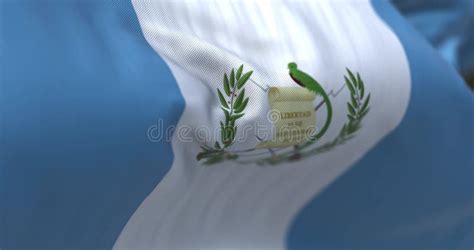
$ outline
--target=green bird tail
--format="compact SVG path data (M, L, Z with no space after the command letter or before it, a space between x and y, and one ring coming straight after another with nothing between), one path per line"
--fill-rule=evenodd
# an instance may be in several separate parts
M303 85L309 90L316 93L322 96L327 108L327 118L325 123L323 127L320 132L316 134L313 138L318 139L322 137L326 132L330 125L332 118L332 106L330 102L329 98L327 94L319 83L308 74L302 71L297 68L297 64L291 61L288 65L290 76L296 81Z

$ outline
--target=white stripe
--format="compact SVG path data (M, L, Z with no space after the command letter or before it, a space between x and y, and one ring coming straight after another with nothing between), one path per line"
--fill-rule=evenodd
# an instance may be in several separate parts
M363 127L355 138L331 151L293 163L264 168L253 164L244 165L228 163L210 167L201 167L195 158L200 149L200 142L182 142L175 133L172 143L175 158L171 170L141 205L129 221L115 244L115 248L146 248L167 249L198 248L266 248L283 249L285 245L285 234L293 218L307 202L346 170L387 134L399 124L407 107L410 91L409 67L402 47L396 37L376 14L368 1L259 1L133 1L144 35L153 48L165 59L174 74L186 103L185 110L177 126L188 125L195 129L201 125L217 129L222 116L215 90L221 86L223 73L243 63L247 70L254 69L253 81L264 84L295 87L288 75L287 64L291 61L297 62L299 68L309 73L322 83L327 91L337 91L343 82L346 67L360 72L372 97L370 114L364 121ZM252 83L247 89L251 99L249 110L239 125L264 123L268 107L266 94ZM347 89L333 100L334 117L331 127L321 143L336 136L346 119L346 103L349 97ZM240 143L240 148L253 147L257 141L251 135L247 141ZM324 112L317 117L325 118Z

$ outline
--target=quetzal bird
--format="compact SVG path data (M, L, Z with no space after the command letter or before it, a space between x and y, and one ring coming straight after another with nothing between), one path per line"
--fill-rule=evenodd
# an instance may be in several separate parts
M327 109L327 118L325 123L323 127L313 138L318 139L323 136L329 127L332 117L332 106L328 96L320 84L314 79L309 75L302 71L297 68L297 64L291 61L288 65L290 77L299 85L317 94L321 95L323 99Z

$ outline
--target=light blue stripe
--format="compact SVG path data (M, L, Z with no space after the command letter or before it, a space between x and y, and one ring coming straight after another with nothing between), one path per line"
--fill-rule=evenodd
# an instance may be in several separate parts
M147 137L147 129L162 118L166 127L175 124L183 111L184 101L170 72L165 64L146 42L139 27L136 15L129 1L33 1L0 1L0 23L2 23L0 68L2 72L0 81L1 91L1 138L0 149L1 157L1 229L0 249L32 248L63 249L109 249L132 214L170 168L173 156L170 142L151 142Z
M437 53L409 26L387 1L373 1L376 10L399 37L407 53L412 75L412 89L411 98L407 112L399 127L370 152L348 172L304 208L294 221L289 232L287 241L289 249L417 249L474 249L473 225L473 175L474 161L473 157L474 99L472 94L451 66L441 59Z

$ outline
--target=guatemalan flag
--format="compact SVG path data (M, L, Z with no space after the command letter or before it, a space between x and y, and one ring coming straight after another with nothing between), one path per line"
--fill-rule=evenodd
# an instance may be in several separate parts
M473 153L474 103L473 95L456 72L399 14L387 0L260 1L56 0L41 1L0 0L0 249L377 249L474 249Z

